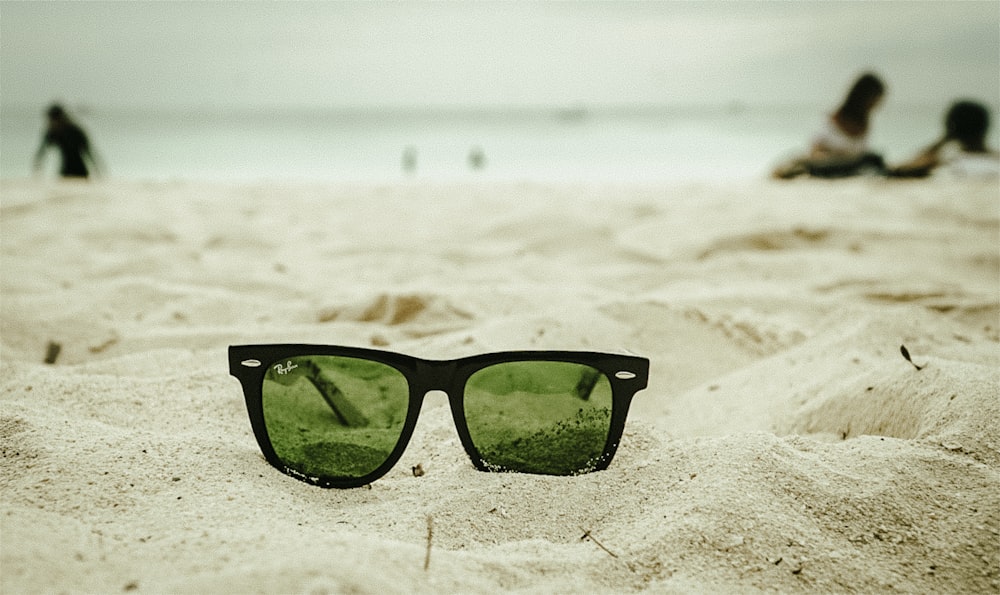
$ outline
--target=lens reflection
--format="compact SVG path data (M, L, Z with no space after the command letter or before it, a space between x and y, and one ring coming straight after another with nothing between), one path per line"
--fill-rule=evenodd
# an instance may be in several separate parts
M474 373L467 381L464 398L465 415L471 437L484 463L493 470L559 475L573 475L594 470L600 462L609 433L613 399L610 382L601 372L589 366L570 362L525 361L496 364Z
M388 365L363 359L337 356L300 356L285 359L272 365L266 373L262 389L262 405L267 433L274 451L288 468L311 477L359 478L371 473L386 461L398 442L403 429L409 400L407 381L401 372Z

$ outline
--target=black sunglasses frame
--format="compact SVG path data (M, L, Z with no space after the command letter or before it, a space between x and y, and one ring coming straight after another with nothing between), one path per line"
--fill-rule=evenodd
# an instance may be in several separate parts
M482 459L472 440L467 426L464 409L464 390L466 382L472 374L491 365L523 361L567 362L587 365L603 373L609 381L612 389L612 410L610 427L602 456L592 470L597 471L606 469L614 456L622 436L629 407L635 394L647 386L649 359L637 356L579 351L513 351L482 354L451 360L429 360L393 352L355 347L300 344L258 344L229 346L230 374L238 379L242 386L253 432L265 459L283 473L310 484L326 488L348 488L366 485L388 473L401 458L412 436L426 393L438 390L447 393L452 414L460 440L474 466L481 471L493 471ZM367 475L355 478L309 476L286 466L275 452L267 432L262 403L263 378L272 366L287 358L299 356L339 356L365 359L393 367L405 377L409 388L409 401L404 425L396 446L384 463Z

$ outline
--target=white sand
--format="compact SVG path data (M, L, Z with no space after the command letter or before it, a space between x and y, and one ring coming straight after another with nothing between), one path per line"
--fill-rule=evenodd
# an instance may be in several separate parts
M4 593L160 593L649 592L665 593L842 592L985 593L1000 590L1000 195L996 182L853 180L674 186L560 186L525 184L407 184L367 186L2 182L2 360L0 589ZM460 446L442 394L429 395L412 444L395 470L366 489L324 490L296 481L265 464L252 437L239 384L227 374L227 344L286 341L375 346L432 358L518 348L629 350L652 359L650 386L635 398L625 439L609 471L569 478L476 472ZM49 340L63 345L55 365L42 363ZM899 354L901 343L925 369L918 371ZM430 516L433 527L429 569L424 570Z

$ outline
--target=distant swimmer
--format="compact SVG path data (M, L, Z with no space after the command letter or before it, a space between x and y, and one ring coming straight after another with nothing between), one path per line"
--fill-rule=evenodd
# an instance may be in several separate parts
M83 130L74 122L60 105L54 104L47 110L48 125L34 159L34 168L36 172L40 170L46 151L52 145L59 149L61 157L60 175L67 178L87 178L90 173L87 166L87 161L97 170L97 164L87 136Z
M480 170L485 166L486 160L485 153L481 147L475 146L469 151L468 160L470 168L474 170Z
M409 174L415 173L417 166L417 150L414 146L410 145L404 148L402 159L402 167L404 171Z

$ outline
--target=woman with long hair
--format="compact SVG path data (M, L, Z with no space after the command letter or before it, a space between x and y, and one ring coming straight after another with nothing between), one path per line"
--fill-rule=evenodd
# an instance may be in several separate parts
M868 144L871 114L881 101L887 90L883 81L873 73L865 73L854 82L843 102L835 112L828 117L822 131L813 138L808 155L796 158L774 170L773 177L787 179L806 174L819 177L844 177L873 171L884 172L884 163L881 156L870 151Z

